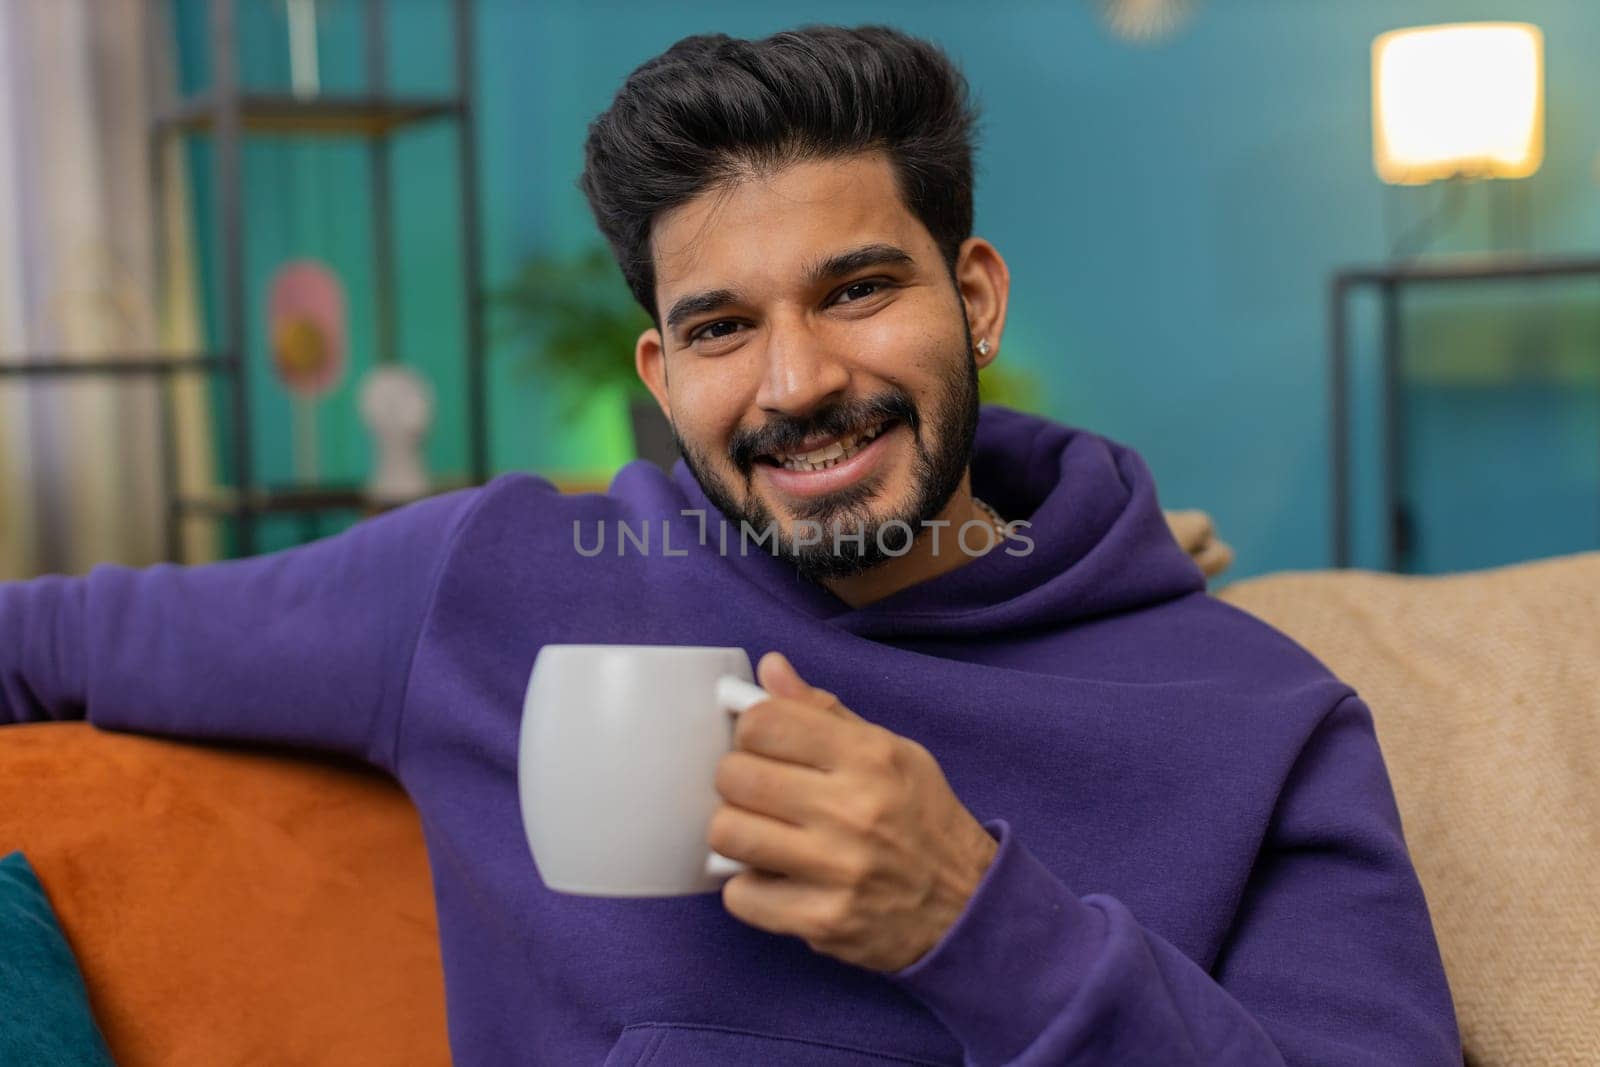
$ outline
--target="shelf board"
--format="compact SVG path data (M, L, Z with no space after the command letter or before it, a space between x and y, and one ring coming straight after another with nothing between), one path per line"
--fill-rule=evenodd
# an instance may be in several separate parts
M331 512L357 512L372 515L443 493L470 487L475 483L462 479L455 479L439 484L424 496L402 501L377 501L370 498L363 487L355 485L285 486L257 490L248 496L249 510L257 514L303 515ZM184 496L173 500L174 507L180 514L226 518L244 509L239 493L229 488L223 487L203 496ZM607 486L599 481L585 479L580 481L557 480L552 483L564 493L604 492Z
M360 136L384 136L401 128L459 115L463 109L457 97L415 97L331 95L304 98L285 93L249 93L240 94L239 101L242 128L247 132L283 135ZM157 129L196 133L212 133L217 120L217 102L213 94L203 93L183 100L154 119Z
M75 377L114 377L164 376L179 372L233 372L237 367L237 360L225 355L194 355L147 353L134 353L110 357L100 354L91 356L66 353L25 353L18 356L0 356L0 378Z
M1571 277L1600 276L1600 256L1550 256L1515 253L1488 253L1428 257L1397 264L1345 269L1335 276L1341 284L1373 284L1386 285L1413 282L1452 282L1510 280L1546 277Z
M230 488L221 488L203 496L181 496L174 501L174 507L182 514L212 516L229 516L246 509L258 514L308 514L343 511L376 514L414 501L380 501L370 498L363 487L351 485L314 486L270 488L254 491L245 498ZM464 486L464 484L443 484L416 500Z
M606 493L610 487L610 479L605 477L570 478L550 475L542 476L564 494L571 495Z

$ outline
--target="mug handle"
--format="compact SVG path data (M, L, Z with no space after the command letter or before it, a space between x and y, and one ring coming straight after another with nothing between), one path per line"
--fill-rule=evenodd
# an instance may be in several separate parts
M757 685L732 675L725 675L718 679L716 685L716 700L719 707L732 713L740 713L757 703L770 698L770 694Z
M718 707L732 714L741 713L753 705L769 698L770 694L755 684L728 674L718 679L715 689ZM705 874L712 879L727 879L748 869L746 864L729 858L711 850L705 866Z

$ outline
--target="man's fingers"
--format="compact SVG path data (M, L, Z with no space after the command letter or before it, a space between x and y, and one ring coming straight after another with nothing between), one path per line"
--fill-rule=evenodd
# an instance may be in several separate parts
M784 822L723 803L714 813L707 830L707 843L716 852L760 870L818 884L834 884L846 877L840 856L826 854L820 847L816 835Z
M1231 546L1221 541L1212 541L1194 556L1195 561L1206 577L1215 577L1227 570L1234 560L1234 553Z
M757 669L757 677L761 686L776 697L797 700L819 708L845 719L854 720L860 719L830 692L812 686L805 681L782 653L770 650L760 660Z
M811 695L812 687L803 680L793 666L781 652L770 651L762 656L757 666L757 679L760 685L775 697L803 700Z
M826 813L819 806L824 793L822 771L795 762L768 758L745 749L739 749L722 756L716 769L715 787L719 795L730 804L798 826L815 822Z
M820 708L790 699L775 699L760 702L740 714L735 724L734 745L737 749L819 770L832 770L840 760L840 720Z
M783 876L757 870L739 873L722 887L722 900L727 911L742 922L772 934L800 935L802 931L802 915L817 891Z
M851 911L847 897L836 890L756 869L739 874L724 885L722 895L724 906L729 913L747 924L774 934L796 936L806 941L814 950L823 951L832 943L857 940L870 929L866 920Z

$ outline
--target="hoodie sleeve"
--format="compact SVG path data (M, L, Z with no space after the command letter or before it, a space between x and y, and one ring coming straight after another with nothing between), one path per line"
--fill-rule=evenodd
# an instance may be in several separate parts
M103 565L80 577L53 576L0 586L0 723L85 718L99 727L142 733L295 745L351 755L391 770L399 719L414 649L449 545L483 490L467 490L435 497L363 522L336 536L270 555L193 567L164 564L142 569Z
M1425 902L1405 847L1398 815L1367 707L1353 695L1331 710L1308 741L1286 782L1254 870L1210 974L1138 921L1122 903L1107 895L1076 896L1020 843L1004 820L988 824L1001 848L961 917L927 955L890 977L924 1003L962 1041L968 1065L1264 1064L1461 1064L1461 1051L1451 999Z

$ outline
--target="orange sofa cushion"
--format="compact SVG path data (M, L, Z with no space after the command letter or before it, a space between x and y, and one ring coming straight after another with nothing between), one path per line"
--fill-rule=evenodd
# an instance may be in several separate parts
M82 723L0 727L0 854L22 848L40 878L82 967L96 1019L121 1067L230 1064L448 1064L443 985L430 878L416 811L392 780L364 768L286 753L198 745L103 732Z

